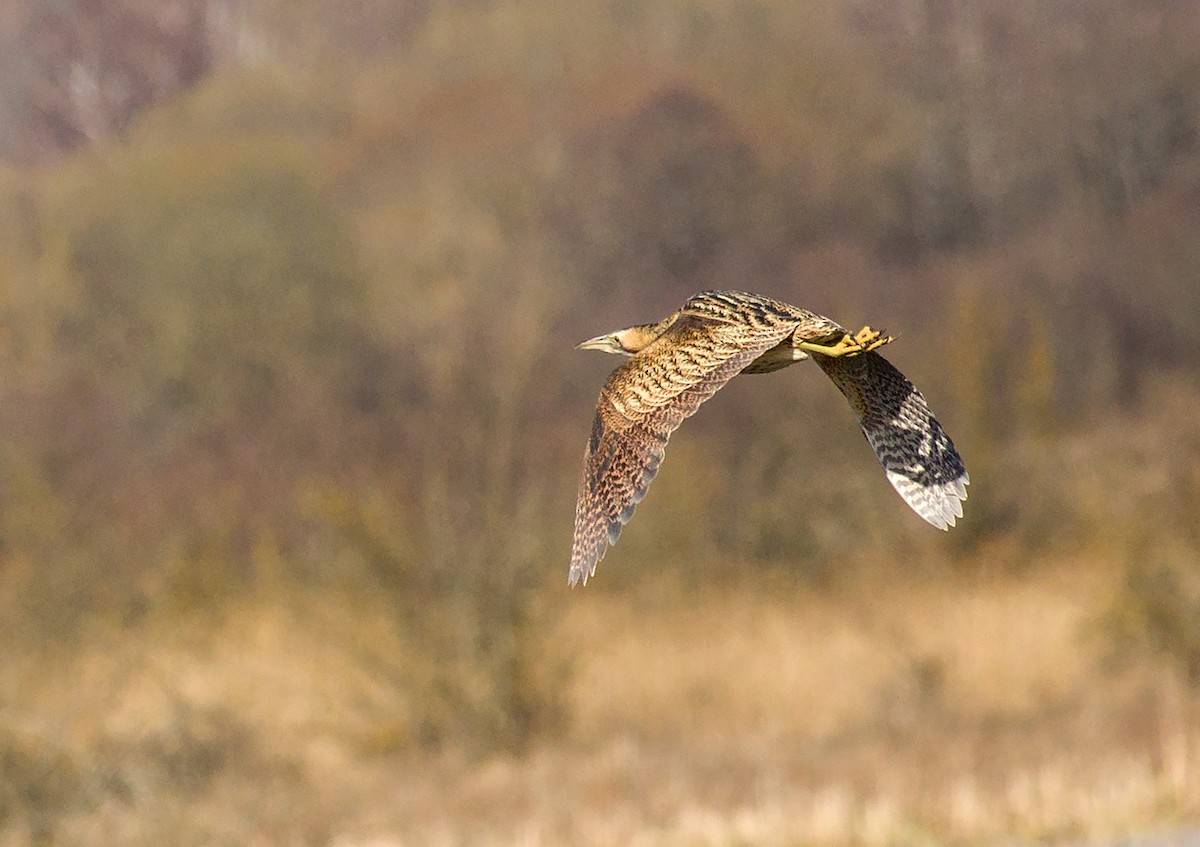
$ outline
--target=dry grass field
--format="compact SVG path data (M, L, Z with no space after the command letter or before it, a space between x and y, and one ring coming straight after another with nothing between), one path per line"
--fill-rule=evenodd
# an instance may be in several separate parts
M249 599L215 618L147 622L75 654L4 663L5 688L22 691L21 712L7 710L3 843L123 844L172 843L391 845L692 845L1065 843L1110 838L1196 819L1200 808L1200 699L1169 669L1144 660L1113 665L1100 625L1119 585L1119 575L1083 560L1039 566L1035 576L990 576L928 581L904 577L895 562L823 590L752 579L682 591L671 579L643 581L632 591L553 591L568 612L546 637L574 666L568 697L574 718L557 736L518 753L473 755L458 745L422 752L411 746L403 692L380 671L405 650L385 611L362 597L292 596Z

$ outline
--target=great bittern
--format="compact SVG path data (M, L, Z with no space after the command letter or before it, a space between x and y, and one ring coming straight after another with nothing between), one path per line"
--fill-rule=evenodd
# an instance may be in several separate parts
M958 452L913 384L875 350L894 340L866 326L853 336L830 318L755 294L732 291L711 291L692 296L680 310L657 323L634 326L585 341L577 346L630 357L609 376L601 391L578 492L569 582L587 581L609 546L614 544L656 475L671 432L738 373L767 373L811 357L832 380L858 414L862 430L897 492L927 522L946 531L961 515L969 478Z

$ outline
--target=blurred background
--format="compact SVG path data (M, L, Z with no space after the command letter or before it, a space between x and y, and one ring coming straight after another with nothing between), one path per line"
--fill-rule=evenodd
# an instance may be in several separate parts
M0 844L386 845L1103 843L1133 833L1176 830L1200 819L1200 22L1187 0L644 0L10 0L0 16ZM597 392L616 359L572 350L580 339L669 314L691 293L713 287L748 289L900 337L886 352L922 389L962 452L973 478L965 518L947 535L928 528L891 490L841 398L815 367L734 381L676 435L654 490L585 590L565 585L576 483Z

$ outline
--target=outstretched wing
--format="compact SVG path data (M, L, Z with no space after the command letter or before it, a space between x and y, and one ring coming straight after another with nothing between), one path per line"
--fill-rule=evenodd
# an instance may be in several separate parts
M781 341L795 328L795 322L757 328L719 323L686 313L660 337L613 372L602 388L579 484L569 580L570 584L589 579L608 547L615 543L658 471L669 436L711 396L761 354Z
M890 482L907 503L923 518L935 527L946 530L963 514L961 501L966 499L969 476L953 443L931 412L924 397L902 373L875 351L854 356L833 358L816 354L812 357L846 397L858 415L864 435L880 461Z

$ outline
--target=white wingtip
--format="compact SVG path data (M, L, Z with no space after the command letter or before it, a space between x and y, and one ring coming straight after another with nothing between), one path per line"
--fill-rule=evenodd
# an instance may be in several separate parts
M895 489L917 514L933 526L944 531L956 525L956 520L963 516L962 501L967 498L966 486L969 482L969 477L965 472L954 480L929 486L924 486L901 474L887 469L886 475Z

